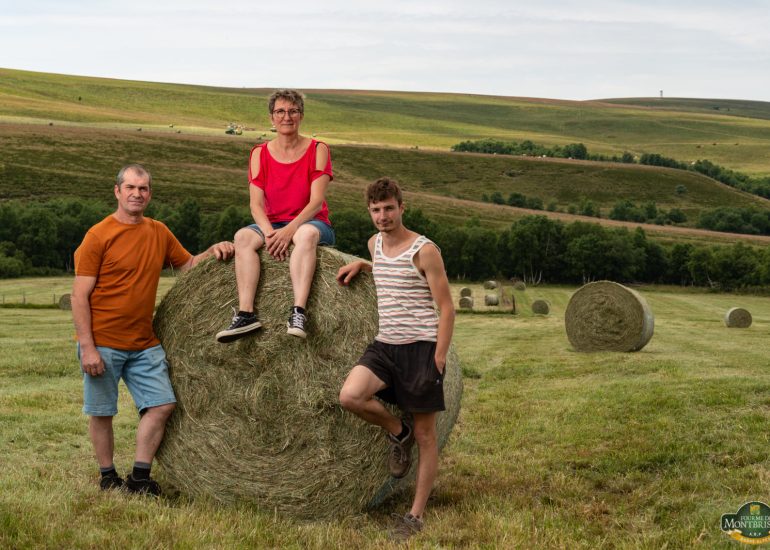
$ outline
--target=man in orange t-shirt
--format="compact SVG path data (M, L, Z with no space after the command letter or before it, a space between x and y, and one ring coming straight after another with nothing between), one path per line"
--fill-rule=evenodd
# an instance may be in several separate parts
M78 354L84 378L84 413L89 415L89 432L102 476L100 483L102 490L123 487L134 493L160 495L160 487L150 476L151 465L164 433L166 423L177 402L168 376L168 367L163 349L152 328L152 318L160 272L168 264L185 272L209 255L224 261L234 254L233 243L219 242L197 256L191 256L164 224L143 215L151 199L151 175L142 165L132 164L120 169L114 191L118 204L117 211L89 229L75 255L75 277L72 294L72 311L78 342ZM113 461L114 442L112 420L117 411L118 383L122 377L141 415L136 438L136 456L133 470L124 481L116 472Z

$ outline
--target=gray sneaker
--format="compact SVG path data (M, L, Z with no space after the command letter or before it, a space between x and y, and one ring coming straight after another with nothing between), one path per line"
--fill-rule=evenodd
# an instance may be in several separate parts
M422 520L414 516L410 513L408 513L403 516L396 514L392 514L392 518L394 519L394 524L390 534L392 540L401 541L405 540L414 535L418 534L422 529L424 524Z
M306 315L302 313L296 308L292 308L291 313L287 322L287 334L304 339L307 337L306 327L307 319Z
M220 343L228 343L243 337L257 330L262 326L254 313L243 315L236 312L229 327L217 333L215 338Z
M413 425L409 417L405 417L403 421L409 431L402 441L388 432L388 438L391 442L391 446L388 458L388 469L392 476L396 478L402 478L407 475L411 465L411 455L412 448L415 442Z

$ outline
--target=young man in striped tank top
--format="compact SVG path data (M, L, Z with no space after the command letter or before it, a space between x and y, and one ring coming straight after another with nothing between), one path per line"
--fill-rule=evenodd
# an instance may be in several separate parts
M360 260L341 267L336 278L340 284L347 285L361 270L373 273L378 296L379 332L348 376L340 393L340 405L368 422L386 429L391 446L388 462L391 474L399 479L409 472L412 447L416 441L419 453L415 495L411 509L404 517L397 516L396 535L406 537L421 530L423 513L437 473L438 455L436 428L436 412L444 410L443 380L447 354L453 330L455 314L443 261L438 247L425 237L407 229L402 223L404 208L401 192L397 184L387 178L381 178L367 188L367 197L369 213L379 233L371 237L368 244L373 264ZM394 416L375 396L398 406L404 413L403 419ZM434 302L440 311L437 315Z

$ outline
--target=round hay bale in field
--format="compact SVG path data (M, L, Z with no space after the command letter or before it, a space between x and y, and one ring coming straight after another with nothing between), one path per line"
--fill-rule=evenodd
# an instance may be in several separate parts
M337 400L342 383L376 333L378 326L375 288L370 274L361 274L347 287L340 287L335 279L338 268L353 258L335 250L321 247L308 306L308 338L304 340L286 334L286 324L293 298L287 263L274 261L267 253L261 253L262 273L255 303L263 328L255 334L229 344L215 343L215 333L228 325L237 302L234 262L205 261L180 277L160 303L153 325L167 353L171 378L178 402L157 457L166 483L183 494L226 502L249 501L264 509L303 519L347 516L379 503L395 490L410 482L409 477L397 481L388 474L386 463L389 445L383 431L342 409ZM438 415L439 446L444 447L458 414L463 383L457 356L451 348L444 383L446 411Z
M471 288L467 287L463 287L460 291L460 297L470 297L472 296L472 292Z
M567 335L570 342L577 351L639 351L652 339L654 328L654 316L648 304L640 294L618 283L607 281L600 281L584 285L572 295L565 313L565 322Z
M546 300L542 299L538 299L533 301L531 305L532 310L534 314L544 315L548 315L550 312L550 303Z
M515 282L514 282L513 286L515 290L520 291L525 291L526 289L526 285L523 281L519 280Z
M62 295L58 301L58 305L59 309L64 310L72 310L71 301L71 295L68 293Z
M483 285L484 289L491 290L498 288L498 282L493 280L488 280L490 281L486 281Z
M469 296L465 296L460 298L459 303L459 307L463 309L472 309L474 305L474 301L472 297Z
M488 306L495 306L499 305L499 299L498 295L494 294L488 294L486 295L485 296L485 305Z
M737 307L733 307L726 312L724 319L725 325L730 328L747 328L751 326L753 320L750 312L745 309Z

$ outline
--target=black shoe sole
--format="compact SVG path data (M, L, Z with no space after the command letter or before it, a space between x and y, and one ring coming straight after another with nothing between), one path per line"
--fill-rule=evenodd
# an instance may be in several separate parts
M263 326L259 322L237 329L220 331L215 337L216 341L220 343L228 343L249 335L249 334L258 330Z

